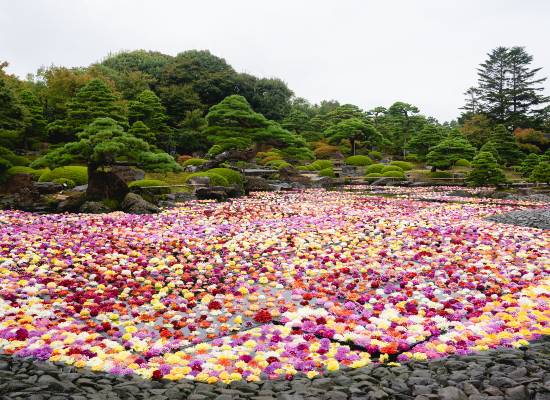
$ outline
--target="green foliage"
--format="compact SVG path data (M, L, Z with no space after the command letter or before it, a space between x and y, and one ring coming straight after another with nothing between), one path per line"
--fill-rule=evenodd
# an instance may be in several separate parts
M329 177L334 178L335 176L334 172L332 168L326 168L324 169L323 169L318 172L319 176Z
M65 166L56 168L50 171L47 171L40 176L39 182L53 182L54 180L62 178L71 180L77 185L83 185L88 183L88 171L86 167L82 166Z
M186 113L184 119L179 124L178 129L174 132L173 139L176 149L179 152L193 153L194 152L206 152L211 145L203 131L207 125L206 120L203 115L201 110L194 110Z
M244 180L243 176L238 172L232 169L228 168L215 168L205 171L207 172L216 174L221 176L225 178L230 185L237 185L239 186L243 184Z
M413 168L413 164L409 162L396 160L390 162L390 165L393 165L398 167L402 169L400 170L406 171L410 170Z
M55 142L73 140L76 134L85 130L89 124L98 118L111 118L123 127L127 127L127 121L124 110L118 98L106 84L101 79L93 79L78 91L75 97L67 106L67 116L65 120L58 120L48 125L48 131L51 139Z
M130 182L128 185L129 188L154 187L157 186L168 186L168 185L165 181L154 179L142 179L144 180L139 180Z
M379 161L382 160L383 156L381 152L372 150L368 154L368 156L373 160Z
M463 125L460 129L461 132L475 147L480 148L489 141L492 131L493 127L493 123L486 115L482 114L472 114L468 119L464 121Z
M325 130L330 142L339 144L344 140L349 140L352 150L352 155L355 155L356 147L356 142L363 141L368 142L370 146L371 146L381 143L382 139L381 136L374 126L364 119L358 118L351 118L342 120L336 124L330 126Z
M287 147L281 150L282 156L286 159L294 162L299 161L310 161L315 159L314 153L309 148L305 147L294 147L290 146L292 147Z
M520 170L521 174L525 177L529 177L534 169L539 163L540 162L540 158L537 154L531 153L524 160L521 165Z
M501 161L506 165L513 165L522 160L524 156L518 146L512 133L507 130L505 126L501 125L497 125L494 129L490 138L490 141L494 146L498 154Z
M395 178L404 179L406 178L404 173L403 171L391 170L390 171L386 171L382 173L383 177L388 177Z
M12 164L7 160L3 158L0 155L0 183L4 183L7 177L7 174L6 174L9 169L12 168Z
M529 177L529 181L539 183L545 183L550 184L550 162L542 161L535 167Z
M470 161L469 161L465 159L458 159L454 164L455 166L460 167L470 167L471 165Z
M130 123L136 123L140 121L148 127L153 134L152 141L146 140L148 143L153 144L167 151L170 150L172 143L172 130L167 124L168 119L165 108L161 103L156 94L150 90L143 90L135 100L130 102L128 108L128 116ZM140 137L138 134L136 137Z
M22 144L23 149L27 149L41 141L45 140L46 136L46 121L43 115L44 110L41 104L35 94L29 90L25 90L20 95L20 100L25 111L24 124L24 128L21 134Z
M132 125L128 131L128 133L146 142L151 145L154 145L156 141L156 136L147 125L141 121L135 121Z
M149 145L144 141L123 130L112 118L98 118L82 132L78 134L79 142L70 142L38 159L32 163L31 167L47 166L52 168L78 162L85 163L93 170L99 168L116 164L121 161L139 164L143 169L154 171L177 171L181 169L172 157L165 153L153 153Z
M284 160L279 159L275 159L268 162L265 165L272 168L279 169L287 168L291 168L292 166L291 164Z
M386 166L385 164L373 164L369 166L368 166L365 171L366 175L368 175L372 173L381 173L382 171Z
M207 171L203 172L198 172L191 174L187 177L186 182L188 182L194 177L206 177L210 178L210 181L211 185L216 186L229 186L229 183L226 178L218 174Z
M414 153L410 153L404 156L404 160L409 162L416 163L421 161L421 157Z
M217 147L210 150L208 154L217 154L229 149L238 149L243 150L258 144L280 147L302 147L306 144L300 137L285 130L275 123L266 119L263 115L254 112L244 97L234 95L226 98L218 104L212 107L206 117L208 126L205 130L209 140Z
M7 170L7 175L10 176L17 174L28 174L32 175L33 179L34 180L38 180L42 174L43 174L49 171L48 169L39 169L39 170L24 166L14 166Z
M392 171L403 172L403 169L396 165L387 165L383 167L381 171L383 173Z
M501 168L500 169L498 164L492 153L488 152L480 151L473 160L472 165L473 169L468 175L466 179L468 183L474 186L491 185L498 185L506 182L506 178Z
M308 165L314 170L318 170L319 171L323 169L332 168L333 166L333 162L330 160L317 160L312 163Z
M207 160L206 159L196 158L190 158L182 163L182 167L193 166L200 166L207 162Z
M1 158L7 161L13 166L28 166L31 162L25 157L17 155L12 151L6 148L0 146L0 158Z
M385 176L380 173L378 173L372 172L374 173L370 173L365 176L365 178L371 178L369 179L376 178L381 178Z
M76 185L74 181L70 179L66 178L57 178L52 181L52 182L65 186L65 187L70 189L75 187Z
M7 131L18 131L24 127L23 121L24 117L24 109L17 98L13 90L9 86L7 80L0 75L0 131L6 130Z
M425 125L421 130L414 133L407 144L407 149L412 151L417 154L423 159L429 153L430 149L435 146L441 142L444 136L441 130L437 126L433 125Z
M443 169L450 169L458 159L471 159L475 153L475 149L465 138L458 136L450 136L436 146L432 147L426 158L426 162L435 170L436 168Z
M351 156L346 158L345 161L346 164L354 166L367 166L372 164L374 162L368 156L362 155L354 155L356 156Z
M429 176L432 178L452 178L453 176L454 175L450 172L446 171L433 171L435 172L430 172Z

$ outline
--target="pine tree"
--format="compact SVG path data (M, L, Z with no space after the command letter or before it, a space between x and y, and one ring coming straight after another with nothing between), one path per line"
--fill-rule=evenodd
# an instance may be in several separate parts
M127 132L131 134L140 139L143 140L149 144L154 146L156 142L156 137L154 132L152 132L150 128L141 121L135 121Z
M531 153L524 160L521 165L521 172L524 177L529 177L535 167L539 164L540 160L540 158L537 154Z
M43 114L43 108L37 97L30 90L26 90L21 93L20 97L21 103L25 110L25 116L24 120L25 126L21 136L22 136L23 148L28 149L30 144L38 142L46 139L46 121Z
M512 133L507 130L503 125L499 124L494 128L490 138L491 143L493 144L502 162L506 165L513 165L518 162L523 158L523 154L519 148Z
M467 175L466 181L475 186L490 185L498 185L506 182L505 176L502 170L500 169L496 160L490 152L480 151L473 160L472 164L473 170Z
M464 138L456 134L445 139L437 145L431 148L426 158L426 162L432 167L432 171L436 171L436 169L449 169L457 160L462 159L470 160L475 155L476 149Z
M356 151L356 143L359 141L363 141L368 142L371 147L374 145L379 144L382 140L381 136L375 128L364 119L353 118L343 120L337 124L330 127L326 132L327 135L330 142L339 144L344 140L349 140L352 150L352 155L355 155Z
M105 83L99 79L93 79L78 91L75 97L68 105L67 119L55 121L47 126L50 137L54 142L67 141L73 140L76 134L82 131L97 118L111 118L124 127L128 125L124 109L119 99Z
M423 160L429 152L430 148L434 147L441 142L444 136L442 132L437 126L433 125L426 125L423 129L413 134L406 148L415 154L417 154Z
M0 146L14 148L19 138L21 129L24 128L24 110L12 89L8 85L5 79L0 76Z
M545 183L550 184L550 162L542 161L534 168L529 178L529 181L539 183Z
M156 145L166 151L172 151L173 143L173 134L172 130L167 124L168 118L166 114L166 110L155 93L150 90L145 90L137 97L135 101L130 101L128 109L128 116L130 123L141 121L153 132L157 140Z
M494 143L493 142L489 140L480 148L480 152L490 152L493 156L499 165L502 164L502 161Z

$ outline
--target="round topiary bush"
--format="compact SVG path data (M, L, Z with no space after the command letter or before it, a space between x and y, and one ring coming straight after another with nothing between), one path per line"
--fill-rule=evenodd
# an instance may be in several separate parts
M381 173L383 173L393 171L403 172L403 170L399 167L395 165L385 165L381 171Z
M368 156L362 155L356 155L354 156L346 157L345 162L347 165L358 166L367 166L372 164L373 162Z
M41 169L37 170L29 167L21 166L15 166L7 170L7 175L10 176L17 174L28 174L32 175L33 180L37 180L41 177L40 176L49 171L51 170L47 169Z
M384 164L373 164L369 166L368 165L365 171L366 176L367 175L373 173L381 173L382 171L385 166Z
M54 179L53 182L64 186L67 188L73 188L76 186L74 181L70 179L64 178L56 178L58 179Z
M381 178L384 176L380 173L370 173L366 175L365 178Z
M400 168L402 169L400 170L406 171L410 170L413 168L413 164L409 162L405 161L402 161L397 160L390 162L390 165L396 166Z
M324 169L323 169L318 172L319 176L322 176L334 178L335 176L334 172L332 168L326 168Z
M205 172L213 173L219 175L223 177L227 180L229 184L236 185L242 185L244 180L242 175L238 172L234 170L227 168L214 168L207 171Z
M465 159L458 159L455 163L454 165L460 167L471 167L471 162Z
M220 175L212 172L206 171L204 172L199 172L191 174L187 177L186 182L188 182L194 177L206 177L210 178L210 184L213 186L229 186L229 181L228 183L227 179Z
M389 171L384 172L381 174L385 177L389 177L394 178L404 179L406 178L405 175L403 171L391 170Z
M372 160L376 160L378 161L382 159L383 157L382 153L378 151L373 150L368 153L368 155Z
M273 160L264 165L266 165L268 167L274 168L277 169L289 168L293 166L289 163L281 159L278 160Z
M182 164L181 163L182 167L193 166L198 166L202 165L207 162L207 160L199 158L192 158L185 160Z
M40 176L39 182L53 182L53 180L60 178L65 178L74 181L75 185L82 185L87 184L88 180L88 174L87 167L81 166L67 166L63 167L56 168L50 171L47 171Z
M325 169L334 167L333 166L333 162L330 160L317 160L310 164L311 169L312 168L314 169L312 170L317 170L319 171Z
M436 172L431 172L430 175L431 178L451 178L453 177L452 173L445 171L434 171Z
M409 154L408 154L404 157L405 161L412 162L419 162L421 161L420 157L417 154L411 153Z

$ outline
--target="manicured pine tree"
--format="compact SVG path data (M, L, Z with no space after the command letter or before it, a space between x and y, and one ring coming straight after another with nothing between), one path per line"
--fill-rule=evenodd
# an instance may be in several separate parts
M531 153L524 160L521 165L521 172L524 177L529 177L531 174L534 168L538 165L540 161L540 157L537 154Z
M146 124L141 121L135 121L127 132L129 133L153 146L156 144L156 136Z
M429 152L430 148L435 146L441 142L443 138L443 134L440 129L436 126L432 125L427 125L421 130L417 132L413 133L409 142L407 145L407 149L413 153L418 155L421 159L425 159L426 156Z
M475 186L492 185L499 185L506 182L506 178L502 170L499 166L496 160L490 152L480 151L473 160L472 164L473 170L467 175L466 181Z
M47 124L43 114L43 108L37 97L30 90L26 90L21 93L20 98L21 103L25 110L25 115L24 122L25 126L21 136L22 145L24 149L28 149L31 144L41 141L46 139L46 126Z
M535 167L529 177L529 181L539 183L543 183L550 184L550 162L542 161Z
M368 143L371 147L382 142L382 137L372 124L371 124L364 119L356 118L351 118L343 120L337 124L332 126L327 129L326 133L330 142L339 144L344 140L349 140L352 150L352 155L355 155L356 151L356 143L360 141Z
M126 116L121 101L103 81L99 79L93 79L78 91L75 97L68 105L67 119L55 121L48 125L48 130L51 140L57 142L74 140L76 134L82 131L97 118L110 118L116 121L120 125L124 127L128 125Z
M474 157L476 150L465 138L457 134L453 134L439 143L439 144L431 148L429 153L426 155L426 163L432 167L432 172L434 172L438 169L447 169L451 168L457 160L462 159L470 160Z
M480 152L484 151L486 152L490 152L497 161L497 163L502 164L502 161L494 143L492 141L488 141L480 148Z
M505 126L498 124L493 130L490 140L494 146L502 162L506 165L513 165L518 162L523 158L523 154L519 148L512 133L507 130Z
M0 146L4 146L10 148L14 148L19 138L21 129L24 128L24 109L20 103L12 89L8 86L7 81L0 76Z

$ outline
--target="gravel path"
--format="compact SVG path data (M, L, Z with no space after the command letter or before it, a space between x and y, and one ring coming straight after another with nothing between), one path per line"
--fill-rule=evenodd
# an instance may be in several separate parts
M543 208L545 209L522 210L504 214L500 214L488 217L488 220L496 222L520 226L544 229L550 229L550 208Z
M211 385L189 381L147 381L136 377L118 376L77 369L73 367L13 358L0 354L0 399L51 400L73 399L77 400L139 399L162 400L183 399L194 400L231 400L235 399L282 400L317 399L335 400L358 399L475 400L545 400L550 399L550 336L529 345L527 350L508 349L496 350L468 356L454 356L428 362L411 362L400 366L372 365L363 368L336 372L311 380L305 377L296 376L294 380L265 381L256 383L234 382L229 385L218 384Z

